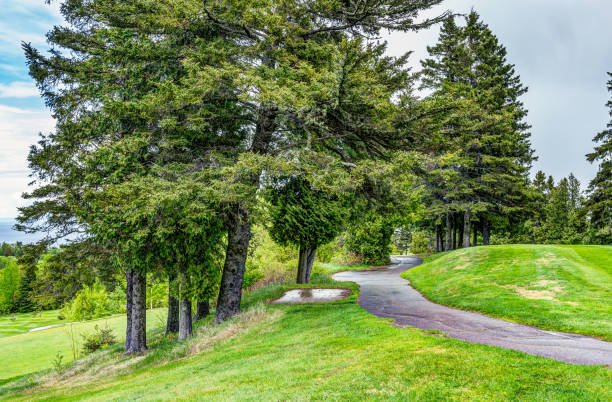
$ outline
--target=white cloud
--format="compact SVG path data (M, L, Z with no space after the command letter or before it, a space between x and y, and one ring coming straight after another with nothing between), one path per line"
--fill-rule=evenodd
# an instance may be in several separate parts
M12 82L7 85L0 83L0 98L20 98L35 97L39 96L39 91L33 83L28 82L16 81L17 82Z
M18 206L25 205L20 196L22 193L28 191L29 173L27 166L27 157L30 146L38 141L38 132L49 132L54 128L55 122L47 110L31 110L0 105L0 213L0 217L12 218L16 216Z

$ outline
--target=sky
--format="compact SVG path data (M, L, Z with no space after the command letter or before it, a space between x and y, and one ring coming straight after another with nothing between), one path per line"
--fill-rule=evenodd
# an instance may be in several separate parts
M458 13L468 13L473 6L508 50L508 60L513 63L524 84L531 90L522 98L529 112L528 121L532 126L532 144L539 159L534 165L534 171L541 170L559 179L573 172L585 188L598 169L586 161L585 156L593 147L591 140L596 133L603 130L609 119L606 103L609 97L606 87L607 71L612 71L612 0L447 0L428 13L433 16L448 9ZM17 207L24 204L20 194L28 190L29 172L26 159L29 147L37 141L39 132L49 132L54 128L54 122L28 75L20 45L22 41L29 42L42 49L47 48L45 33L55 24L62 23L57 1L45 6L44 0L0 0L0 143L0 218L14 218L17 214ZM383 38L389 42L389 54L400 55L413 50L411 65L415 71L419 69L419 60L427 56L426 47L437 42L439 28L435 27L426 31L418 32L386 34Z

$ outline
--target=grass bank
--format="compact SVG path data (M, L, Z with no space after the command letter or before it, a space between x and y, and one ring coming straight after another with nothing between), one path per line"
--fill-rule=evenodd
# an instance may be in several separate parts
M430 300L442 304L493 316L546 329L594 336L612 342L612 247L604 246L504 245L463 249L430 257L420 266L405 272L402 276L411 281L412 285Z
M58 352L64 356L63 362L73 361L71 334L79 346L83 343L81 333L93 333L95 325L102 327L110 326L118 340L125 341L126 318L122 315L85 322L72 324L8 337L0 338L0 362L2 362L2 370L0 370L0 381L21 376L42 370L50 369L54 358ZM165 309L147 311L147 325L154 334L157 328L163 327L166 314Z
M357 305L358 289L354 284L332 282L328 277L320 276L315 286L350 287L353 293L349 299L318 305L274 305L261 302L280 296L285 290L296 286L270 285L245 296L242 317L216 327L208 321L200 324L193 339L183 344L161 337L150 340L151 350L146 356L122 357L120 345L92 355L89 359L74 363L63 375L43 374L26 377L0 386L0 398L23 400L51 399L120 400L137 398L145 400L173 399L188 400L292 400L315 399L336 400L389 399L432 400L436 399L463 400L469 399L488 400L523 399L536 400L611 400L612 370L600 367L576 366L512 351L433 336L426 331L395 328L386 320L374 317Z

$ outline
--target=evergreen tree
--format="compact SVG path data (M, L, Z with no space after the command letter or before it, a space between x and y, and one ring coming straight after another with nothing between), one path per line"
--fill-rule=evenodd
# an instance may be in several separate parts
M423 61L422 82L424 87L435 90L432 97L449 97L453 100L462 99L473 102L469 118L464 122L442 125L442 135L432 135L432 140L440 142L438 146L426 145L437 149L440 157L451 153L457 156L459 163L441 168L456 170L456 180L448 182L455 194L454 199L446 199L442 204L453 205L447 213L463 213L463 245L469 245L469 232L472 215L475 211L483 225L483 241L488 243L489 225L493 215L508 216L524 214L529 195L527 174L534 159L529 140L529 127L524 120L527 112L519 98L528 91L521 83L513 65L506 61L507 52L487 26L480 21L477 13L471 12L466 18L466 26L458 26L452 16L443 25L438 45L428 48L430 58Z
M280 186L273 187L269 193L271 224L269 228L271 238L281 245L293 244L299 247L299 257L296 284L310 283L310 276L317 248L329 242L339 235L348 216L346 202L337 196L312 189L311 184L297 177L293 177L283 181Z
M551 193L550 200L545 210L546 216L546 223L545 227L547 240L548 243L561 243L569 220L570 211L570 205L569 201L570 197L567 177L563 178L553 189Z
M587 160L592 163L599 162L599 168L596 176L590 183L588 189L588 198L586 202L586 207L589 211L591 236L593 241L600 244L612 244L612 119L608 124L607 129L597 134L593 140L596 144L594 152L587 154ZM612 94L612 78L608 81L608 89ZM610 110L610 115L612 118L612 99L607 104ZM607 74L612 77L612 73Z
M76 0L62 3L61 10L69 26L55 28L47 35L55 50L46 56L28 44L23 44L31 72L57 121L56 131L42 136L38 146L32 149L29 160L39 186L26 197L35 200L32 205L21 209L20 228L29 231L45 231L56 236L48 241L75 233L111 252L117 269L124 269L128 286L126 348L131 354L146 350L145 284L147 270L165 270L159 259L168 256L159 252L177 245L160 243L159 236L163 229L181 230L179 225L162 226L151 214L152 210L177 210L178 215L199 206L170 205L154 198L156 192L151 188L196 186L202 192L206 187L197 176L201 166L210 163L210 151L214 146L221 150L230 148L245 139L235 127L240 123L240 114L231 106L236 103L215 97L216 91L225 92L224 79L218 79L216 89L203 93L190 105L198 111L187 119L184 107L173 102L176 85L187 75L184 63L185 42L191 37L190 46L202 47L219 36L210 25L192 21L189 7L176 7L165 1L153 3L144 1L122 2L107 0L86 1ZM180 242L185 236L169 236L162 239ZM206 197L196 196L187 199L198 204ZM193 229L196 225L186 225L181 228ZM214 63L214 53L206 61ZM191 255L183 250L177 256ZM197 123L206 117L206 125ZM224 116L233 115L222 123ZM224 156L222 150L214 156ZM143 189L143 184L153 184Z

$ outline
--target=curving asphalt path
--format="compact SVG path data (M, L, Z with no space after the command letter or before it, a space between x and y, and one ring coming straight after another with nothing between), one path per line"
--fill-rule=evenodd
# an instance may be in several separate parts
M395 319L397 324L432 330L438 330L450 337L474 343L484 344L522 351L529 354L542 356L573 364L594 365L612 365L612 343L581 335L548 331L489 317L476 313L468 312L436 304L427 300L410 285L408 281L400 277L401 273L421 264L422 260L415 257L395 257L397 264L386 269L373 271L353 271L334 274L333 278L338 281L354 282L360 285L360 293L359 304L369 312L379 317Z

